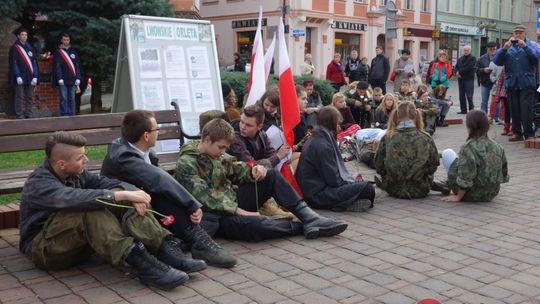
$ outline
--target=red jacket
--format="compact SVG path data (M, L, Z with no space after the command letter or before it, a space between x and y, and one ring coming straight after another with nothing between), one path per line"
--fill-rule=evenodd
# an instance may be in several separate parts
M333 60L328 64L326 74L326 80L328 80L334 84L343 85L346 83L345 78L343 72L344 66L340 63L339 66Z

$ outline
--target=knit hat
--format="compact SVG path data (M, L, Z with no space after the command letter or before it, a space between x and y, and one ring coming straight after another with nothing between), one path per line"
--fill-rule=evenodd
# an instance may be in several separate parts
M222 82L221 84L222 90L222 95L224 99L229 95L232 89L230 85L226 82Z

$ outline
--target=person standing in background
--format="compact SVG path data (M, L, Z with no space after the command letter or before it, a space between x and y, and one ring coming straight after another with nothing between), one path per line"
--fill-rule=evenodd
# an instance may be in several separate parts
M463 56L458 59L455 69L457 78L458 78L459 94L461 113L467 113L467 104L469 109L473 109L474 107L473 101L474 89L474 77L475 69L477 62L476 57L471 55L471 47L472 46L468 45L463 47Z
M15 113L17 119L28 118L32 118L33 89L38 83L38 78L39 72L34 50L31 45L27 43L28 37L28 30L21 28L16 31L17 41L10 47L9 54L9 84L15 87L14 107Z
M312 62L312 56L310 53L306 53L305 56L305 60L301 67L301 75L304 76L314 76L315 67L314 66Z
M490 77L492 70L489 66L495 55L496 51L496 42L488 42L486 45L487 52L478 59L477 63L476 70L478 81L481 87L481 110L487 113L488 109L488 102L491 90L494 84ZM457 114L466 114L466 112L460 112ZM473 110L470 107L469 110Z
M77 87L80 85L82 77L80 59L78 54L74 48L70 45L71 39L69 33L62 33L61 35L60 44L54 54L53 61L53 65L54 71L52 84L58 86L60 98L60 116L71 116L75 115L75 95Z
M382 46L376 46L376 56L372 59L370 68L369 69L369 82L372 88L381 87L383 95L386 94L386 82L389 76L390 72L390 66L388 58L384 55Z

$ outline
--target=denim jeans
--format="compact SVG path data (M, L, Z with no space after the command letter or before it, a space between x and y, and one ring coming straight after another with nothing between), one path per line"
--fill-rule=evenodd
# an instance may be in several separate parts
M481 100L482 98L481 105L481 110L485 112L486 113L488 113L488 105L490 96L491 89L492 91L493 84L489 86L487 86L481 85Z
M16 85L15 88L15 95L14 106L16 117L17 119L28 118L32 118L33 92L33 86L29 85Z
M71 116L75 115L75 96L76 86L72 85L73 86L61 85L59 86L60 100L60 115L63 116Z

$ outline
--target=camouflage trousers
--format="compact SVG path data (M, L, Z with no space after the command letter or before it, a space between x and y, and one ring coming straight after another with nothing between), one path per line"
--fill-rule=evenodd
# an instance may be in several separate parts
M116 265L122 265L128 249L136 240L140 241L152 252L157 251L161 245L162 240L169 232L162 227L152 214L148 213L144 216L138 216L133 209L114 208L114 210L104 209L89 211L58 211L49 216L41 232L33 239L32 248L32 260L38 268L50 270L65 269L82 262L95 253L110 263Z

